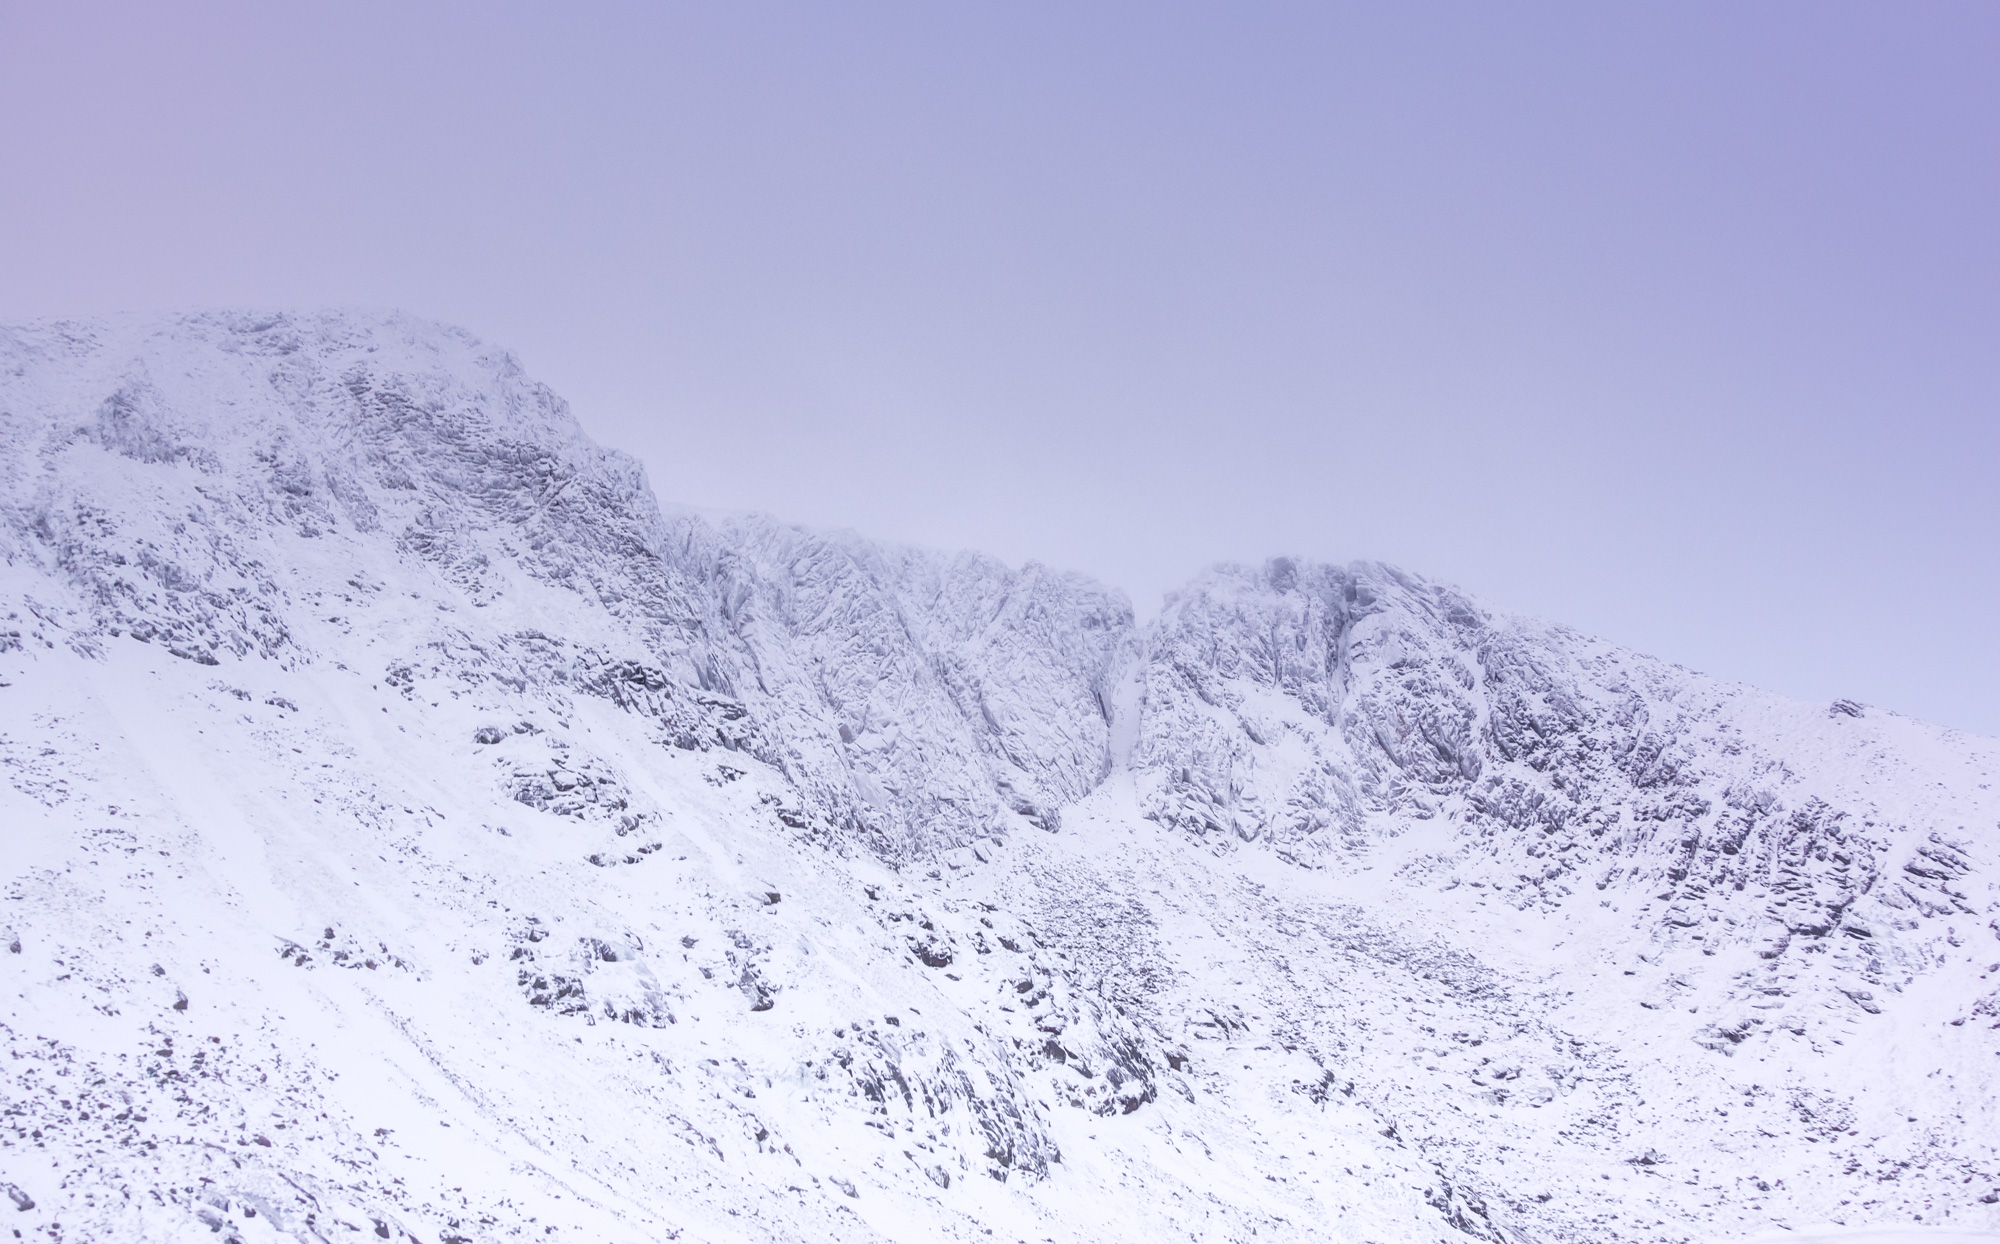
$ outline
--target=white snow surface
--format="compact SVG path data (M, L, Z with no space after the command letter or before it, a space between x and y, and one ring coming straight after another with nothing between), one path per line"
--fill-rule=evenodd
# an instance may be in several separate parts
M401 316L204 314L0 328L0 1226L45 1240L1110 1241L1959 1241L2000 1236L2000 745L1853 703L1807 704L1700 676L1377 564L1224 566L1201 574L1143 629L1120 594L1077 575L658 505L632 459L596 446L511 357L460 331Z

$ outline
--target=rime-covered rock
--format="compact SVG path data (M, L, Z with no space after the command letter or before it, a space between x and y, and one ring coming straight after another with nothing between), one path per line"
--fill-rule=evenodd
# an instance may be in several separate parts
M201 314L0 329L0 999L0 1160L22 1232L81 1238L798 1240L1175 1239L1582 1242L1717 1238L1829 1219L2000 1227L2000 746L1851 702L1805 706L1494 609L1396 568L1283 559L1201 573L1143 628L1121 595L1078 575L659 505L634 460L598 446L511 357L462 332L402 316Z

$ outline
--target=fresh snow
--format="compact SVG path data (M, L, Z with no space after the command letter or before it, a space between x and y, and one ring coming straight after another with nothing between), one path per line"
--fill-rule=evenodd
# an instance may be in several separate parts
M1121 595L1081 576L658 505L633 460L587 441L560 400L469 334L403 317L208 314L0 328L0 1147L0 1220L24 1238L77 1240L1080 1241L1957 1241L2000 1237L2000 745L1857 704L1803 704L1695 674L1380 565L1273 561L1204 572L1142 628Z

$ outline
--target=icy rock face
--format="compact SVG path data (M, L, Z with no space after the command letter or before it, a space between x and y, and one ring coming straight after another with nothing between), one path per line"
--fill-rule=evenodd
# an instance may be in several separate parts
M1389 809L1420 803L1424 794L1459 788L1480 774L1482 711L1474 692L1473 653L1462 633L1483 624L1485 615L1463 597L1381 566L1326 567L1279 558L1257 570L1235 567L1212 570L1169 604L1150 641L1137 760L1141 770L1158 778L1148 808L1154 818L1195 832L1271 843L1284 854L1307 862L1361 831L1364 804Z
M733 642L709 646L724 686L756 705L774 743L773 755L817 805L857 831L887 859L909 860L1013 827L1012 815L1049 829L1061 804L1087 793L1109 770L1109 711L1105 693L1117 657L1131 641L1133 614L1122 597L1087 580L1033 565L1016 572L989 558L874 547L851 537L822 536L760 519L739 519L723 526L713 572L719 632Z
M1652 737L1653 703L1633 685L1636 676L1669 701L1689 675L1629 654L1593 651L1591 641L1560 629L1493 615L1458 592L1381 565L1317 566L1280 557L1260 568L1224 567L1207 573L1169 605L1154 635L1146 668L1139 765L1159 778L1149 811L1164 822L1316 857L1358 831L1367 812L1429 818L1450 799L1515 831L1553 831L1585 817L1592 799L1628 802L1636 790L1673 777L1662 765L1673 739Z
M549 607L538 624L573 614L548 588L582 598L589 620L553 636L531 626L485 638L459 627L433 638L427 677L575 683L647 709L686 743L750 748L792 775L821 825L892 860L918 860L1010 828L1015 816L1048 827L1061 803L1088 791L1108 771L1106 680L1133 627L1123 598L1078 576L821 536L753 517L715 527L687 513L661 514L635 461L588 442L558 397L524 377L514 359L457 331L416 321L215 315L170 321L12 329L0 341L0 418L7 438L5 547L67 587L66 640L83 652L125 633L204 664L251 653L286 662L312 658L314 627L276 567L339 556L359 567L351 586L363 599L379 591L367 567L408 559L425 565L475 607L518 617L510 597ZM415 666L388 670L392 683L417 677Z
M1119 594L1075 575L804 530L762 517L708 518L655 503L635 462L590 443L559 400L468 334L400 317L218 315L0 329L0 1168L24 1234L100 1239L1361 1240L1401 1244L1697 1240L1827 1220L2000 1227L2000 747L1849 702L1803 706L1492 609L1392 567L1276 561L1204 572L1143 629Z
M1535 621L1494 615L1458 593L1381 565L1315 566L1280 558L1261 567L1212 570L1171 603L1149 641L1137 767L1150 780L1148 812L1155 820L1228 841L1268 841L1289 857L1319 861L1370 823L1387 833L1443 815L1454 822L1463 851L1516 871L1507 884L1526 902L1548 902L1587 882L1599 889L1620 878L1671 891L1661 899L1695 904L1721 890L1771 894L1788 933L1823 936L1837 929L1891 865L1891 841L1914 827L1881 825L1827 774L1792 772L1774 741L1746 732L1730 718L1743 708L1837 726L1866 712L1846 702L1817 713ZM1926 831L1903 847L1902 876L1881 900L1939 913L1964 909L1949 884L1967 871L1964 843ZM1696 924L1679 905L1668 923Z
M1544 623L1493 614L1456 592L1381 565L1315 566L1278 558L1259 568L1217 568L1170 603L1149 641L1136 765L1149 818L1225 848L1262 842L1284 859L1317 867L1438 819L1452 828L1445 850L1415 854L1402 868L1412 878L1476 882L1523 908L1557 909L1575 896L1638 891L1660 906L1658 938L1714 952L1747 935L1763 962L1735 979L1726 1008L1698 1039L1722 1048L1765 1025L1805 1022L1776 1000L1803 994L1829 1005L1873 1005L1874 992L1902 978L1929 954L1904 936L1923 920L1981 915L1967 885L1982 828L1960 810L1896 816L1842 770L1800 761L1802 725L1813 749L1855 727L1867 711L1847 702L1818 710L1715 681Z
M476 601L499 592L510 569L570 587L603 604L647 603L652 614L675 618L674 581L629 576L634 560L656 557L667 534L633 461L588 444L558 398L524 378L513 360L454 330L399 321L217 315L157 323L64 324L8 331L0 343L0 420L5 419L8 554L29 558L76 593L72 644L88 646L119 630L204 663L251 653L283 660L299 655L298 603L273 575L272 555L298 542L346 536L345 543L423 560Z

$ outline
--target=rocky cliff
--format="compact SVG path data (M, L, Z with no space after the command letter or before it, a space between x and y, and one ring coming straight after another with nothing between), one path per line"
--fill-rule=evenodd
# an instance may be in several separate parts
M1809 705L1713 680L1377 564L1215 567L1141 627L1121 595L1078 575L660 506L633 460L596 446L510 356L458 331L402 317L216 314L0 329L0 819L7 827L1 1163L23 1229L97 1239L903 1239L1700 1240L1816 1221L2000 1224L1999 746L1856 704Z

